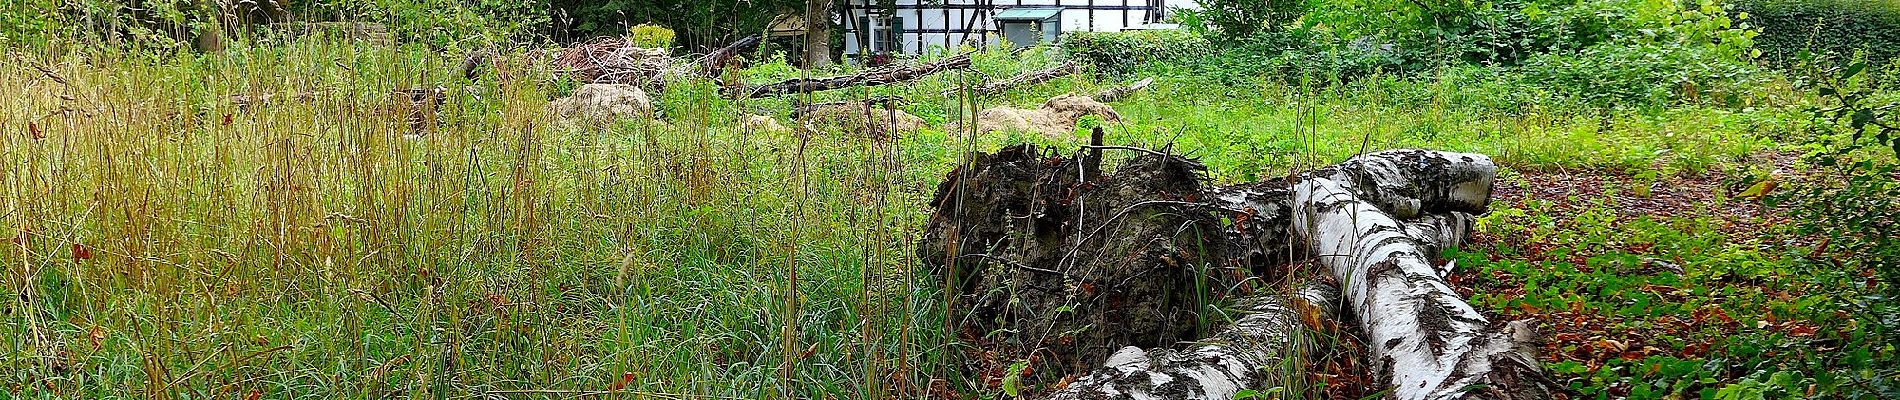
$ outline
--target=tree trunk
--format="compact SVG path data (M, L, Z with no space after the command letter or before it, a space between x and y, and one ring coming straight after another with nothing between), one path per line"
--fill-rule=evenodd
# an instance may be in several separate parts
M1230 399L1242 389L1261 388L1277 380L1272 371L1283 370L1286 363L1297 363L1323 340L1309 331L1302 317L1331 320L1338 293L1332 286L1314 283L1288 294L1272 294L1242 299L1236 303L1245 315L1213 337L1196 342L1185 350L1154 349L1145 351L1135 346L1124 347L1109 357L1102 367L1050 396L1052 400L1114 399Z
M1483 155L1414 150L1399 150L1364 155L1332 167L1315 171L1293 185L1293 229L1310 242L1314 256L1343 284L1347 309L1357 316L1378 378L1392 387L1392 397L1403 400L1469 398L1548 399L1555 384L1544 378L1532 355L1533 334L1528 323L1493 324L1462 300L1448 285L1430 259L1437 249L1454 245L1471 222L1469 214L1485 211L1496 167ZM1447 213L1409 222L1399 220L1427 212Z
M832 65L830 44L831 36L831 18L832 0L806 0L806 13L804 17L806 28L804 39L803 58L805 68L824 68Z

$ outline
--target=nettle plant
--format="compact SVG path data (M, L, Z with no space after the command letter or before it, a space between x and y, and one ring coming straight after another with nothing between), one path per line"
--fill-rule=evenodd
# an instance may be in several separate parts
M1900 309L1891 300L1900 293L1895 283L1900 281L1900 210L1900 144L1900 100L1883 84L1894 72L1872 73L1864 60L1841 66L1805 52L1799 65L1797 83L1812 89L1821 102L1810 108L1813 118L1805 143L1807 161L1815 167L1800 186L1768 198L1772 204L1790 204L1799 232L1821 237L1816 253L1835 253L1847 268L1876 271L1885 283L1885 290L1862 301L1874 328L1880 329L1890 342L1900 341Z

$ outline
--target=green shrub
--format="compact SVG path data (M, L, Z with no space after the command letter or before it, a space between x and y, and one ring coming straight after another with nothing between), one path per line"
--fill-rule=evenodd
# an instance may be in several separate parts
M1795 61L1795 56L1803 50L1832 54L1839 59L1864 51L1868 60L1875 64L1885 64L1900 56L1900 1L1892 0L1733 0L1730 5L1734 12L1748 14L1749 20L1761 28L1760 47L1768 59L1785 64Z
M1273 32L1278 31L1285 25L1301 17L1308 7L1307 0L1200 0L1201 9L1184 9L1179 11L1185 26L1199 33L1223 39L1241 39L1251 37L1262 31Z
M1211 54L1213 48L1209 41L1200 35L1181 30L1142 30L1122 32L1073 32L1065 34L1060 43L1062 48L1073 60L1091 67L1096 71L1113 75L1122 75L1159 63L1183 63Z
M1900 308L1894 301L1900 292L1900 234L1900 170L1900 110L1900 96L1877 80L1890 77L1871 71L1863 61L1840 66L1805 55L1793 64L1804 87L1813 90L1820 102L1809 109L1813 118L1806 135L1795 139L1807 152L1803 158L1812 168L1787 189L1768 197L1769 204L1786 203L1799 233L1823 239L1814 254L1829 254L1844 271L1873 271L1884 284L1884 291L1855 301L1861 319L1890 345L1900 345ZM1872 385L1892 392L1895 377L1900 377L1900 365L1890 359L1874 367L1884 370L1885 381ZM1772 180L1755 185L1773 187Z
M673 43L675 34L673 30L661 26L650 24L640 24L629 28L626 35L631 43L636 46L650 48L661 48L670 47Z
M1406 69L1419 72L1458 62L1491 65L1515 65L1539 53L1575 51L1605 43L1650 43L1679 42L1739 49L1738 57L1751 45L1746 27L1735 23L1714 0L1505 0L1482 2L1457 0L1337 0L1308 17L1307 23L1326 25L1343 38L1380 43L1405 59Z
M550 4L558 19L557 34L565 38L581 39L599 36L616 36L625 33L632 24L653 24L668 27L678 34L674 43L690 47L714 47L723 46L743 36L762 32L777 15L801 13L805 8L805 0L755 0L737 1L672 0L536 0Z
M371 3L352 2L315 3L311 6L321 15L326 11L367 22L380 22L388 26L399 41L407 43L421 43L433 48L478 48L506 42L530 41L542 38L551 21L547 0L486 0L472 1L450 0L409 0Z
M55 25L58 15L56 11L57 3L52 0L21 0L7 2L0 6L0 46L15 47L26 45L44 44L47 36L47 30Z
M1745 104L1752 88L1766 80L1757 68L1704 47L1652 44L1602 44L1574 52L1540 54L1528 60L1520 70L1526 83L1547 88L1579 102L1599 107L1632 106L1638 107L1686 103L1714 104L1731 106Z

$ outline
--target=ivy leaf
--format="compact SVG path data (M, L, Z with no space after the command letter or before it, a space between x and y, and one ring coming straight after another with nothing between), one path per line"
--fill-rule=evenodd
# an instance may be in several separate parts
M1850 65L1843 71L1841 79L1844 81L1850 79L1866 68L1866 62L1857 62Z
M1872 110L1864 109L1857 109L1852 115L1852 119L1849 126L1854 130L1854 137L1859 138L1865 126L1874 120L1874 115Z

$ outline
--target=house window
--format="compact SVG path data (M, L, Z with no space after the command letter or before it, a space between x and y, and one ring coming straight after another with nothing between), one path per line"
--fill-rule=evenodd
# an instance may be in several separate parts
M883 16L878 18L878 26L874 48L880 52L903 53L902 38L904 30L904 19L900 17Z

